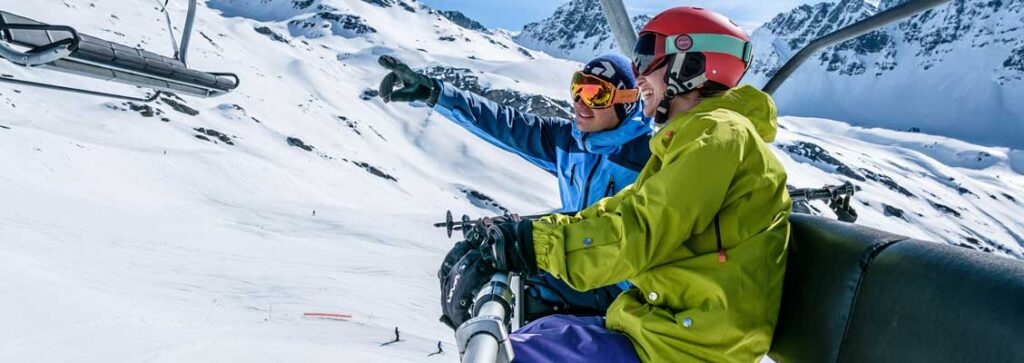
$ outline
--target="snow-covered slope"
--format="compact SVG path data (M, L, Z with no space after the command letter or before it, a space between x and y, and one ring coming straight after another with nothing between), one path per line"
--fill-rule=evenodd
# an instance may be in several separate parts
M854 203L860 215L856 223L926 240L939 241L1017 258L1024 258L1024 221L1020 217L1024 209L1024 152L1007 148L985 147L945 137L875 128L854 127L845 123L822 119L783 117L780 122L782 128L774 147L783 160L789 175L789 184L800 186L813 186L851 182L859 188ZM831 214L823 203L816 206L824 214Z
M417 67L440 65L474 69L486 87L561 97L564 86L546 73L570 74L579 64L521 52L509 38L467 30L415 3L392 1L202 1L189 64L197 69L238 72L243 85L236 93L210 100L165 98L151 106L0 84L0 276L0 362L262 361L457 361L451 332L438 321L436 268L451 242L429 223L441 219L445 210L486 216L502 210L533 211L555 208L558 198L550 175L473 137L424 107L385 104L371 95L385 72L376 65L377 56L391 53ZM147 0L68 0L61 2L3 2L2 9L43 21L73 24L83 32L171 55L163 17ZM0 60L0 73L14 77L129 91L136 90L43 71L25 70ZM349 322L302 319L304 311L353 314ZM397 325L404 341L383 347ZM171 2L172 18L182 19L183 2ZM426 358L441 340L447 353Z
M242 77L242 88L227 96L205 100L167 96L151 106L0 84L0 276L0 362L88 361L97 362L351 361L356 362L458 361L450 330L438 322L437 264L452 243L429 225L447 210L479 216L508 210L526 213L555 208L558 198L552 176L475 138L424 107L382 103L372 94L384 72L375 63L380 54L391 54L441 77L460 80L501 101L555 114L562 111L566 83L579 63L550 58L542 52L521 51L505 32L481 32L465 28L414 2L395 0L211 0L201 5L189 64L197 69L236 72ZM859 128L828 120L784 118L777 148L795 186L808 187L851 179L863 189L857 198L864 225L1021 258L1024 205L1024 153L922 134ZM71 24L86 33L171 54L162 15L145 0L64 0L60 2L6 2L2 9L44 21ZM0 74L109 89L118 87L45 71L25 70L0 61ZM351 314L347 322L304 319L305 311ZM398 326L403 341L382 347ZM171 2L172 15L180 20L183 4ZM431 356L440 340L446 353Z
M612 35L610 28L597 0L572 0L557 8L552 16L537 22L527 24L514 39L518 43L531 49L540 50L557 57L574 60L581 62L586 62L602 54L619 52L619 48ZM632 17L633 26L638 30L650 20L650 16L642 15Z
M1024 26L1024 1L954 0L947 4L826 50L804 64L774 96L785 114L836 118L862 125L905 130L916 128L924 132L992 145L1024 148L1024 104L1018 100L1024 99ZM751 34L755 46L754 63L745 81L761 86L797 51L811 40L902 2L898 0L886 0L879 3L862 0L842 0L804 6L779 15Z

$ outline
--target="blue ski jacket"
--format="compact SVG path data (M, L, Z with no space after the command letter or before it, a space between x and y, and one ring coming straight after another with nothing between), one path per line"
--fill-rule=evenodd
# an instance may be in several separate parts
M521 112L511 107L500 105L481 96L460 89L441 81L437 81L440 92L434 109L449 119L496 146L519 155L535 165L554 174L558 179L563 212L579 211L605 197L611 196L632 183L651 155L648 143L653 131L651 119L642 115L642 107L638 107L615 129L593 133L581 133L571 120L555 117L544 117Z

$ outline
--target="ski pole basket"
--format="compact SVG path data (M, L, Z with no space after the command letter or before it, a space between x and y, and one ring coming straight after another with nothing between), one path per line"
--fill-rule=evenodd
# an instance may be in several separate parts
M143 101L154 101L161 91L165 91L205 98L226 94L239 86L240 80L235 74L206 72L189 69L182 58L183 52L172 58L79 33L70 26L47 24L0 10L0 57L16 64L28 67L39 67L57 71L122 83L155 90L154 94L147 98L135 97L0 77L0 81L72 92ZM190 8L189 26L195 11ZM183 39L183 51L187 43L187 34ZM15 47L28 48L20 51Z

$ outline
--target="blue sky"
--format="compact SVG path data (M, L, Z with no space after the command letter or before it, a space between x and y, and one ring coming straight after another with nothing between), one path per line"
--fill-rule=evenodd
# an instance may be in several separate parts
M548 17L559 6L568 0L521 0L513 1L491 0L419 0L423 3L440 10L458 10L489 27L498 27L516 31L521 29L525 24ZM659 0L624 0L630 14L655 14L670 7L684 5L705 7L725 14L749 31L772 18L779 13L793 8L801 4L823 2L827 0L697 0L681 1Z

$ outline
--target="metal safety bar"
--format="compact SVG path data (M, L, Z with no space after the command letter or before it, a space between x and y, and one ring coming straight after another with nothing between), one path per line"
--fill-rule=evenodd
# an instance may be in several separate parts
M14 24L0 23L0 32L8 32L12 30L62 31L70 33L71 37L24 51L19 51L1 42L0 43L0 56L16 64L28 67L39 65L52 62L65 58L78 48L81 42L81 37L75 29L68 26L40 24Z
M796 70L802 64L815 53L824 48L862 35L886 25L934 7L948 2L950 0L913 0L898 5L812 41L791 58L767 83L761 90L769 94L773 94Z
M176 55L176 58L183 63L187 65L187 54L195 19L197 4L197 0L189 0L189 6L187 11L186 20L183 30L180 46Z
M634 46L637 40L638 36L629 17L622 0L600 0L601 8L608 22L622 54L631 58L633 57Z
M508 328L514 308L515 297L509 285L510 281L510 275L503 273L495 273L487 284L479 292L474 302L472 318L460 325L456 331L456 339L463 363L509 363L515 358L511 346Z

